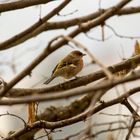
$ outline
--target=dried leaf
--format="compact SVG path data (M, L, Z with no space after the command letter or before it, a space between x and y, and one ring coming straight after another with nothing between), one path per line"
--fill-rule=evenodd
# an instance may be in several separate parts
M35 103L31 102L33 103L29 103L28 106L28 123L31 124L34 122L35 122L36 111L35 110Z
M140 54L140 45L138 41L136 40L135 44L134 48L135 46L134 50L135 48L134 52L134 56Z

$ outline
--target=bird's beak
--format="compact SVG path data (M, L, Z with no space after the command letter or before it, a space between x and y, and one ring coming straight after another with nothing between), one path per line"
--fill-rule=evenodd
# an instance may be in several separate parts
M82 54L82 56L85 56L87 54Z

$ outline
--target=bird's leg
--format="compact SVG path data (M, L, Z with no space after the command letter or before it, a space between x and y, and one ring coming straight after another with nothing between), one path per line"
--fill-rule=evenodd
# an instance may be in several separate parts
M66 83L66 79L64 78L62 78L64 83L65 81Z
M62 87L62 83L59 83L59 86ZM66 78L61 78L63 79L63 82L67 81L64 79Z
M62 86L62 84L60 82L59 85L60 89Z

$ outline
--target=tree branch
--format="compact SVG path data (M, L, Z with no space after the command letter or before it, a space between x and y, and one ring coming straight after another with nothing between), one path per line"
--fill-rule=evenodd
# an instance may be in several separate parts
M35 36L44 31L58 29L65 29L69 27L81 24L88 21L93 20L98 17L102 14L108 10L109 9L102 10L102 9L98 11L88 15L78 18L76 18L64 21L56 22L47 22L49 21L47 20L50 19L50 15L48 19L48 16L48 15L41 19L37 22L35 23L30 27L18 34L17 34L11 38L5 41L0 43L0 50L4 50L9 48L14 47L19 44L22 43L28 39L29 39ZM122 15L140 12L140 7L128 7L130 8L121 9L115 13L117 14L115 15ZM57 12L53 10L51 13L56 14ZM67 2L68 1L64 1L63 3ZM69 2L72 0L68 0ZM134 10L135 12L132 11Z
M16 1L8 3L4 3L0 4L0 12L2 13L3 12L7 12L8 11L20 9L25 8L36 5L50 3L48 2L52 2L52 0L18 0L19 1ZM53 1L57 1L55 0L53 0Z

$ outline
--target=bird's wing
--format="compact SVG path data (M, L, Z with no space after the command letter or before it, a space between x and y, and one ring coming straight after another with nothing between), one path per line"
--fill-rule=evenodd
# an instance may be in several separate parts
M55 67L52 72L52 76L56 70L57 66L58 68L59 62Z
M73 66L74 67L75 66L72 61L68 61L70 62L63 61L63 63L58 63L55 67L52 72L52 75L55 73L56 69L60 69L64 67L70 65L68 66Z
M69 66L74 65L72 61L68 61L70 62L64 62L60 64L59 64L57 68L60 69L66 66Z
M58 68L59 69L60 69L66 66L67 65L71 65L67 62L62 62L64 63L58 63L55 67L52 72L52 76ZM71 62L71 64L72 64L72 63Z
M67 61L66 59L66 62L64 58L63 61L62 59L63 63L58 63L55 67L52 72L52 76L58 68L59 69L66 67L64 66L69 66L76 67L75 63L77 63L78 59L72 60Z

